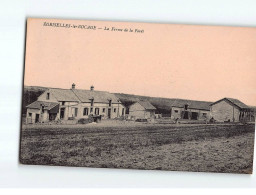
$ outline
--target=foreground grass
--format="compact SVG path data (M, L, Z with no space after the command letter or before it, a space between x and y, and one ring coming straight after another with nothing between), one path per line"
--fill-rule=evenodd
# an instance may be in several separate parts
M144 125L112 126L97 125L93 126L88 125L72 126L31 126L23 127L21 138L21 145L20 162L26 164L55 165L75 166L121 168L148 169L173 170L182 171L195 171L241 173L252 173L254 134L254 125L186 125L182 126L176 125Z

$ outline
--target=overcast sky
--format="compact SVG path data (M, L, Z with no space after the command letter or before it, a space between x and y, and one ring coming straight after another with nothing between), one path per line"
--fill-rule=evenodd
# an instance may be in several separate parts
M249 105L256 105L256 28L223 27L209 26L175 25L131 23L122 23L78 21L69 20L65 21L41 19L28 21L25 73L25 85L65 88L70 88L72 83L75 83L77 88L84 89L89 89L90 85L94 85L96 90L160 97L179 98L210 101L215 101L224 97L237 98ZM97 30L44 26L44 22L59 22L72 25L89 25L96 26ZM111 31L112 26L119 29L134 29L144 30L144 33ZM102 30L106 27L111 30Z

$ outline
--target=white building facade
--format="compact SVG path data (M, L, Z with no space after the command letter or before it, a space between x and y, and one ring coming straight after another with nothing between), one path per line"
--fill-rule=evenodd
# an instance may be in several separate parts
M73 84L71 89L56 89L52 88L45 91L43 94L39 96L37 100L31 104L27 106L26 122L29 123L45 122L53 120L70 120L84 118L89 118L89 116L99 116L104 119L110 119L124 117L125 115L125 108L118 99L115 95L108 92L102 91L95 91L93 85L90 90L85 90L75 89L75 84Z

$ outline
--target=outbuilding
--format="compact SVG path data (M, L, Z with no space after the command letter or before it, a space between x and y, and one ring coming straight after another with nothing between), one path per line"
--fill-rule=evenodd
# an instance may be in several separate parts
M174 99L170 106L171 108L171 118L174 119L194 120L208 120L210 116L210 104L213 102L200 101L190 100L180 99L176 99L175 101Z
M49 102L39 101L35 101L27 106L27 112L26 123L34 123L46 121L51 120L55 120L59 111L59 104L56 102Z
M148 101L138 101L129 106L129 116L136 119L146 119L155 118L155 112L156 108Z
M210 109L211 113L211 117L215 120L219 122L243 122L254 121L254 113L252 109L248 106L239 100L238 99L230 98L224 98L215 102L210 105L211 107Z

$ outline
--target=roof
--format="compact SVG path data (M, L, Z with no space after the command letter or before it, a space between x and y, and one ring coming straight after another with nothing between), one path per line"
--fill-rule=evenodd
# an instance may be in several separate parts
M50 110L58 105L59 105L59 103L53 102L52 102L36 101L32 103L25 107L35 109L41 109L41 106L44 106L44 109L49 110Z
M112 103L120 103L119 100L115 95L105 91L86 90L74 89L72 89L72 93L73 91L74 93L81 102L90 102L92 98L93 100L94 98L94 102L109 103L109 100L112 100Z
M256 113L256 106L250 106L251 110Z
M147 110L156 110L156 108L148 101L139 101L137 102Z
M147 96L143 96L126 94L115 93L115 94L121 101L124 105L128 106L136 102L141 101L146 101L150 102L153 106L159 110L169 112L172 107L177 107L181 108L184 107L185 104L188 104L190 109L191 108L194 109L205 110L209 111L210 109L210 104L214 102L205 101L189 100L185 99L169 98L151 97Z
M71 91L73 90L67 89L63 89L51 88L50 87L49 92L53 94L53 95L57 100L58 101L72 101L79 102L79 100L77 96Z
M238 99L230 98L225 97L225 98L222 99L215 102L210 105L212 105L216 104L222 101L226 101L240 108L241 109L247 109L251 108L239 100Z
M180 99L174 99L172 103L171 104L172 107L184 107L184 105L188 105L189 108L192 109L206 110L210 110L210 104L213 102L201 101L192 100Z

